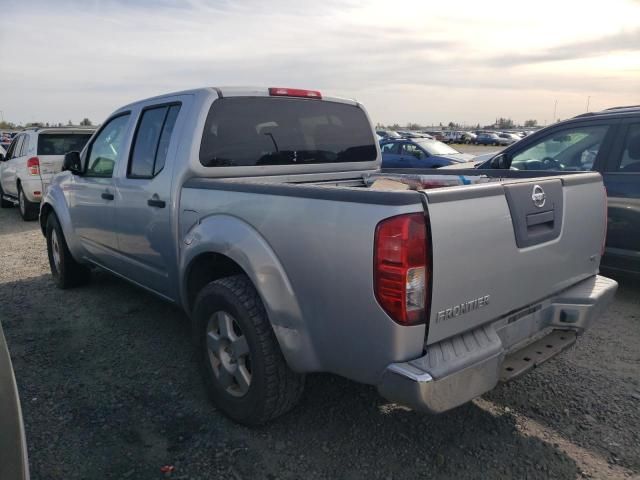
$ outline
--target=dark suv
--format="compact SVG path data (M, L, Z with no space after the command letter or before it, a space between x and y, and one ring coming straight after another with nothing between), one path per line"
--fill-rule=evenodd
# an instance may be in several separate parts
M605 254L601 267L613 270L640 273L640 106L610 108L600 112L586 113L538 131L513 144L491 159L476 168L498 168L516 170L577 171L592 170L602 173L608 196L608 229Z

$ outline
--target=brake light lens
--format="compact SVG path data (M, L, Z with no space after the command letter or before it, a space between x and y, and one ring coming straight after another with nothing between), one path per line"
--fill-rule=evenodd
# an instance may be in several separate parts
M40 169L39 158L37 157L32 157L27 160L27 169L30 175L40 175Z
M323 97L319 91L302 89L297 89L277 87L270 87L269 90L269 96L279 96L298 97L307 98L320 99Z
M429 305L430 271L429 258L427 250L427 240L425 216L419 213L395 216L381 222L376 226L374 252L374 286L376 298L381 306L392 319L402 325L417 325L425 322Z

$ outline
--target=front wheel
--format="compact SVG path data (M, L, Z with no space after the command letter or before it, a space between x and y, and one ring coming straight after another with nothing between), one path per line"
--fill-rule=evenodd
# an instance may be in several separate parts
M27 199L21 186L18 186L18 198L19 208L20 214L23 220L27 221L31 221L37 219L39 211L39 204L32 202Z
M50 267L55 284L58 288L65 289L80 285L88 282L90 278L90 272L89 268L75 261L69 250L62 230L55 213L51 213L47 219L46 232L47 250Z
M197 296L193 312L194 334L206 386L215 405L233 420L248 425L262 424L283 414L295 406L301 396L304 385L304 376L293 372L288 366L283 356L261 300L250 279L243 274L214 281L205 286Z

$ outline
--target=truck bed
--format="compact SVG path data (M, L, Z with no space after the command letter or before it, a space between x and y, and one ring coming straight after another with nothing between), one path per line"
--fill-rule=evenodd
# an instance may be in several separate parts
M431 170L420 172L413 170L409 173L394 171L346 172L332 174L258 177L238 179L200 179L189 181L184 187L241 192L252 195L264 206L254 206L251 210L265 209L262 216L290 231L297 225L305 239L316 229L305 226L304 210L325 227L336 229L328 242L314 245L307 253L316 257L327 257L323 267L310 260L309 269L327 269L331 244L337 250L347 242L353 241L344 225L346 218L358 218L357 207L347 208L346 203L369 205L388 217L394 212L423 209L429 217L430 233L432 290L428 325L425 329L425 343L430 344L475 328L485 323L536 303L597 273L605 225L604 194L599 173L533 176L530 172L481 171L477 170L448 172ZM268 196L290 198L277 204L283 209L294 205L294 198L324 200L324 208L288 209L286 219L274 214ZM547 191L548 199L544 207L538 209L531 201L531 189L537 185ZM371 244L361 246L363 267L370 272ZM398 188L374 189L375 180L385 178L397 182ZM360 227L371 229L366 236L372 238L375 224ZM315 291L331 290L331 286L322 284ZM286 251L289 247L284 242L276 250ZM264 231L265 225L256 225L257 230ZM400 210L384 210L392 206ZM335 209L328 206L339 202Z

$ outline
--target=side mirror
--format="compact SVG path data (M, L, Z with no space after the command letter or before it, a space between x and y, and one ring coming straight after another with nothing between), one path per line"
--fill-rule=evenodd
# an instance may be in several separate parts
M72 174L77 175L81 173L82 167L79 152L77 151L73 151L65 154L62 169L64 171L70 171Z
M508 156L505 154L501 153L492 158L490 162L490 167L493 169L510 169L510 162Z

